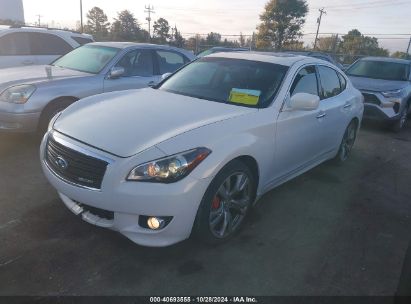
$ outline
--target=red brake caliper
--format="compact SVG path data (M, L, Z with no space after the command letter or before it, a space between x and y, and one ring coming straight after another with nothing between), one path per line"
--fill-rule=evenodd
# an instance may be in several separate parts
M221 204L221 201L219 197L217 196L215 196L212 202L212 209L215 210L219 209Z

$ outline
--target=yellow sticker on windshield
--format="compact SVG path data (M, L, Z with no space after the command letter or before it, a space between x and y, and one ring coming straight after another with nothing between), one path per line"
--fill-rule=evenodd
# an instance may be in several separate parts
M229 100L230 102L243 104L250 105L256 105L258 104L261 93L262 92L257 90L253 90L241 89L233 88L230 93Z

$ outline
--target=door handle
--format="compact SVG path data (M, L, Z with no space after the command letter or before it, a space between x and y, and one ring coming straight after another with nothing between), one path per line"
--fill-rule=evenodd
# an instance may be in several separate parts
M327 115L326 114L325 112L320 112L320 114L315 118L319 119L323 118Z
M351 103L347 103L344 105L344 109L351 108L352 106L352 104Z
M30 65L34 64L34 62L30 60L26 60L21 63L24 65Z

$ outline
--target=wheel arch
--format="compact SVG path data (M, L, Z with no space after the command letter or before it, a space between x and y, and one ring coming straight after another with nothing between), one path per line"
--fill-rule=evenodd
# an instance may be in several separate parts
M43 121L47 114L47 110L48 111L55 105L62 102L66 102L69 104L71 104L79 100L80 98L72 96L62 96L54 99L47 103L47 104L43 109L41 112L38 124L38 128L42 126L43 123L44 125L44 121Z
M253 157L249 155L241 155L243 156L239 156L232 160L232 161L237 160L243 163L250 169L254 176L256 183L256 187L257 189L259 184L260 172L259 167L256 159Z

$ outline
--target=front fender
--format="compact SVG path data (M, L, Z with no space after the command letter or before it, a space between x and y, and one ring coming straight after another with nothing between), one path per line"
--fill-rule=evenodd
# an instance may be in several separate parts
M157 145L165 154L171 155L195 148L200 147L206 147L213 152L190 174L197 179L212 178L228 163L234 159L243 156L248 156L253 158L256 162L259 169L260 180L266 180L269 175L269 168L272 168L274 159L275 125L275 120L272 111L268 110L263 110L252 114L246 115L210 125L182 134Z

